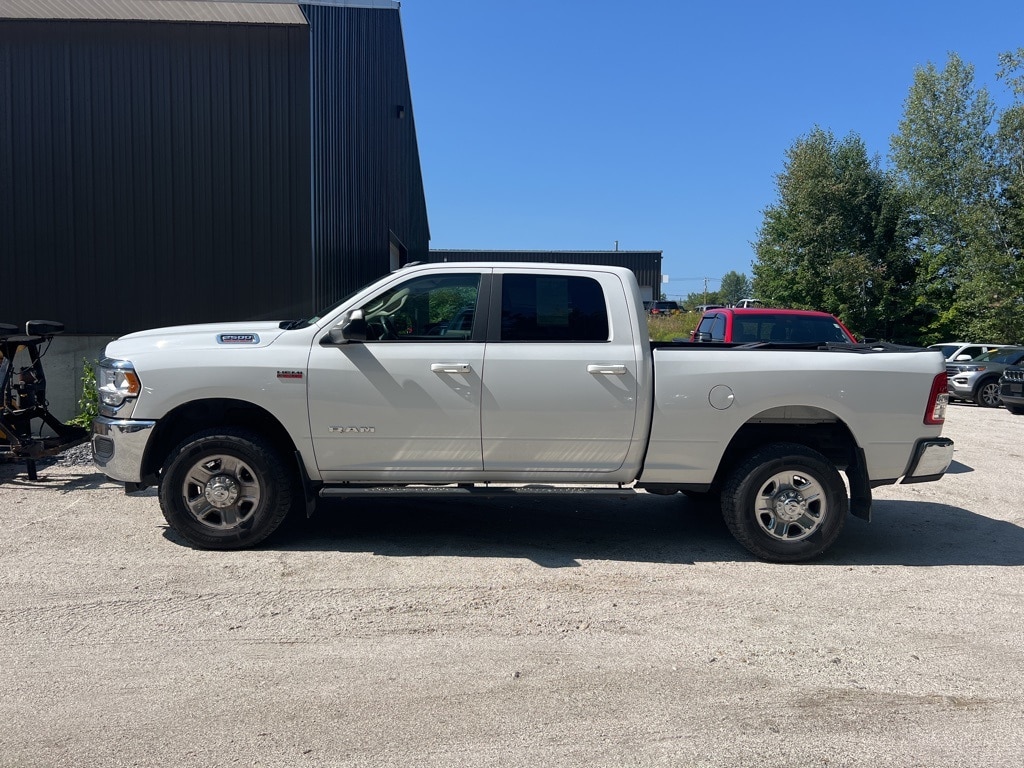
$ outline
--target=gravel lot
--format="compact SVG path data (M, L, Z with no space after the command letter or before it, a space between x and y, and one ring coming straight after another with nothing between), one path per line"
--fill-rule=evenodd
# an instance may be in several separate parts
M1024 473L1022 467L1024 417L968 405L952 405L945 433L957 442L956 463L942 482L878 489L873 524L851 518L837 546L819 563L787 566L755 562L733 541L718 517L683 497L605 498L563 494L507 500L365 499L324 504L309 524L256 551L221 553L192 550L166 529L153 491L131 498L88 466L46 465L32 484L18 465L0 465L0 514L5 532L0 561L0 766L687 766L1019 766L1024 763Z

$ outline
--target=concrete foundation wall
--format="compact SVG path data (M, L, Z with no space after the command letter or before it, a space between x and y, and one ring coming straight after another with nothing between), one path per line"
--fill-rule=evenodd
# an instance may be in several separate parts
M42 361L47 383L47 396L50 410L60 421L66 421L77 415L79 411L78 402L81 396L82 386L83 360L93 365L102 358L105 345L115 337L109 336L75 336L55 336Z

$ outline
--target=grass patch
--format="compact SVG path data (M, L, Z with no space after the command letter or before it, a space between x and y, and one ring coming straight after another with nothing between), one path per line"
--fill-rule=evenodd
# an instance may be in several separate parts
M690 333L694 330L701 316L698 312L688 312L675 315L665 316L648 316L648 327L650 339L654 341L671 341L675 339L682 339L689 340Z

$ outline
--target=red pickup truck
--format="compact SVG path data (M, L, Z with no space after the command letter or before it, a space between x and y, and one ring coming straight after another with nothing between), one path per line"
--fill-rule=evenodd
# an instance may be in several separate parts
M748 308L720 308L706 311L690 337L691 342L731 342L746 343L765 342L788 343L856 343L856 340L842 322L830 314L817 311L786 309Z

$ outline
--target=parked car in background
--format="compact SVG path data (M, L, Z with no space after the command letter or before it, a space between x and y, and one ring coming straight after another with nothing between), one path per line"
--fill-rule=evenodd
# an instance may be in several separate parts
M1002 401L1008 411L1016 415L1024 415L1024 367L1012 366L1005 369L1001 376L999 394Z
M667 316L681 313L681 309L676 301L653 301L648 311L651 316Z
M1001 403L999 380L1003 372L1009 367L1024 362L1024 347L1001 347L985 353L966 363L953 364L947 363L948 389L950 400L972 401L983 407L998 407ZM951 368L955 369L950 373Z
M1013 345L957 342L944 342L931 345L927 349L941 351L947 360L947 374L951 375L956 372L953 363L966 362L994 349L1006 348Z
M698 305L693 309L700 314L713 309L725 308L725 305L717 304L700 304L702 305Z
M763 306L763 302L761 300L750 298L746 298L737 302L734 306L737 308L755 308Z
M732 342L745 343L764 342L787 343L856 343L855 338L838 319L828 313L806 310L751 308L719 308L705 312L689 339L695 342Z

